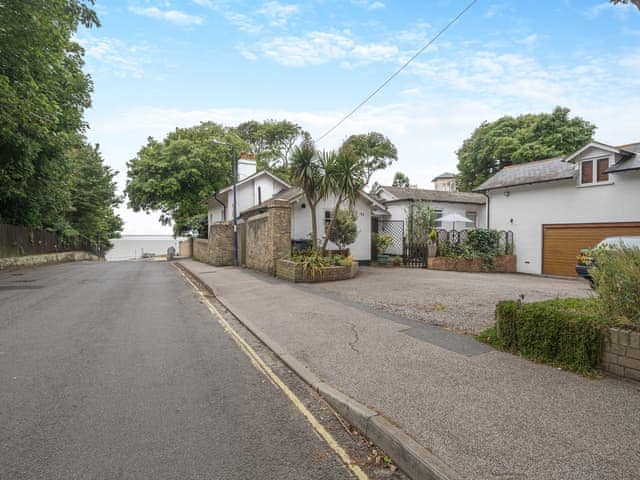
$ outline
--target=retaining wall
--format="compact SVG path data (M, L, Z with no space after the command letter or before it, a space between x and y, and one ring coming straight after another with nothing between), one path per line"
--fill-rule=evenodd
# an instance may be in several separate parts
M500 256L495 257L492 265L484 265L481 259L477 258L472 259L468 259L456 257L428 257L428 269L467 272L472 272L515 273L517 270L517 257L513 255Z
M303 272L302 264L289 260L281 259L277 261L277 267L276 276L281 279L290 281L296 283L303 282L308 283L345 280L353 278L356 276L360 266L355 262L350 266L338 266L324 267L314 276L307 272Z
M608 328L605 334L605 340L603 357L602 362L602 369L611 374L640 382L640 332L636 332L614 328Z

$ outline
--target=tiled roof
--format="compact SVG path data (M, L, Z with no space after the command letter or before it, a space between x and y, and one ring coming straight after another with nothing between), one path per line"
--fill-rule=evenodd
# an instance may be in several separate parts
M483 191L512 186L566 179L574 177L574 165L563 161L563 157L556 157L549 159L536 161L508 166L504 168L473 190L476 191Z
M391 187L384 186L383 189L395 197L395 199L383 201L386 204L399 201L414 200L420 200L438 202L459 203L482 204L486 204L486 198L481 194L465 192L452 192L413 188Z
M624 145L616 147L627 152L633 153L634 155L624 159L619 162L608 169L607 172L610 173L626 171L631 170L640 170L640 143L634 143L632 144Z
M432 182L437 180L440 179L446 179L455 178L457 175L453 173L449 172L444 172L444 173L437 176L432 180Z

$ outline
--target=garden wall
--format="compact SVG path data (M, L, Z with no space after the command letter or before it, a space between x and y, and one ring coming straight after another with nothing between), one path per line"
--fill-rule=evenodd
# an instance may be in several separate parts
M517 257L513 255L496 256L491 265L484 265L481 259L477 258L471 259L467 259L459 257L428 257L428 269L440 270L470 272L515 273L517 270Z
M230 222L219 222L210 226L208 239L194 239L193 250L193 258L200 261L216 266L226 266L233 265L233 224Z
M276 276L281 279L297 283L302 282L319 282L344 280L354 278L357 274L359 267L358 263L354 262L352 266L337 266L323 267L315 277L307 272L303 272L302 264L292 261L284 259L277 260L277 267Z
M276 263L280 259L289 257L291 248L291 210L287 201L274 201L270 205L251 213L245 220L246 224L244 236L244 244L242 248L247 267L253 269L274 275L276 271Z
M602 369L609 373L632 380L640 381L640 332L636 332L614 328L608 328L605 333L604 352L602 360Z
M194 238L193 241L193 258L199 261L207 262L208 258L208 239Z

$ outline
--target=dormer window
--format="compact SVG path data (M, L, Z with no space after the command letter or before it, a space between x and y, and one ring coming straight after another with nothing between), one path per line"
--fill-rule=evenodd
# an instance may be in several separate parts
M610 175L606 171L609 167L609 158L602 158L598 159L583 160L580 164L580 185L593 185L610 183Z

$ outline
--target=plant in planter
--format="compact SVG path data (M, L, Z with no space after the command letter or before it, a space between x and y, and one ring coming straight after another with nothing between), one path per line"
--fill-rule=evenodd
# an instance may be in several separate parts
M432 228L429 234L427 244L428 253L428 257L435 257L437 254L438 245L437 244L437 233L435 229L436 228Z
M392 258L392 264L397 267L402 265L403 262L401 257L397 255Z
M389 234L380 234L373 232L372 236L377 252L377 262L381 265L386 265L388 261L389 256L384 253L391 245L393 242L393 237Z
M339 210L336 218L328 234L330 240L343 252L347 252L346 247L352 244L356 241L358 230L357 232L356 216L353 212L346 210Z

